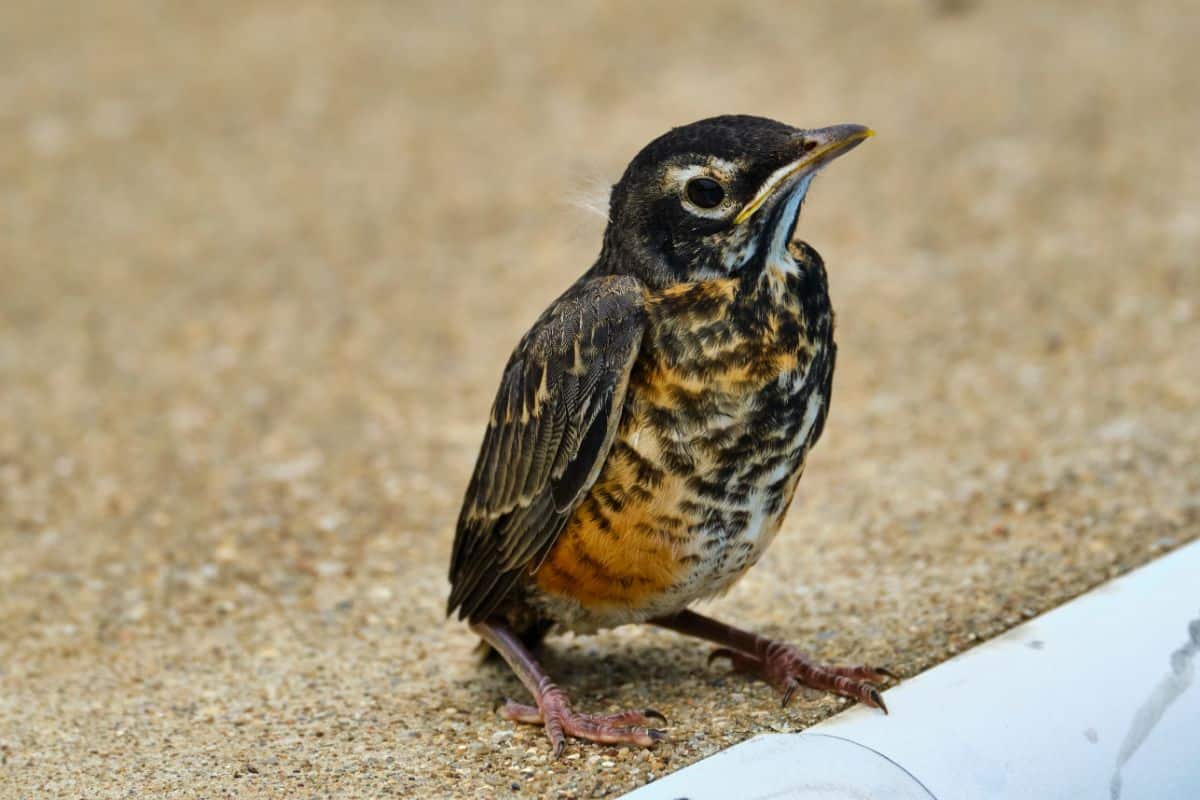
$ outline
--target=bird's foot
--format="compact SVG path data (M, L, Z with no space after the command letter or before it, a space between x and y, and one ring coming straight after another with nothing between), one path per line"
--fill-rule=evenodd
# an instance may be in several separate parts
M536 706L523 704L508 699L500 709L500 715L511 721L530 724L542 724L552 745L555 759L562 754L568 736L606 744L629 744L647 747L665 738L663 731L650 727L655 719L665 725L668 721L662 714L652 709L640 711L628 711L604 715L585 714L574 711L565 692L554 684L547 683L539 689Z
M898 677L886 669L866 666L828 666L812 663L803 653L793 646L785 643L771 642L757 656L729 648L719 648L710 654L709 663L718 658L728 658L736 672L756 676L774 686L782 695L782 705L786 706L800 686L836 693L889 713L878 688L874 684Z

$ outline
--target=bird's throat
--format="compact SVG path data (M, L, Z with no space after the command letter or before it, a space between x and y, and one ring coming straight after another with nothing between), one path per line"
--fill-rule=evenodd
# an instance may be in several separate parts
M792 185L784 188L785 194L770 215L768 227L764 232L767 242L765 253L765 268L768 273L775 271L785 274L794 274L799 270L799 266L789 251L789 245L794 235L802 205L814 175L809 174L801 177Z

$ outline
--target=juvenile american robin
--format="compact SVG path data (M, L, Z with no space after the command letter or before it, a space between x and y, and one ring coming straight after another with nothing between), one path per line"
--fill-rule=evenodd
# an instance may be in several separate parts
M737 670L767 679L788 700L800 685L834 692L887 711L875 685L891 675L879 668L820 666L794 648L690 611L689 604L724 592L757 562L780 528L810 450L822 433L830 401L835 360L834 321L823 260L812 247L793 238L799 214L812 180L823 167L873 134L866 126L844 125L806 130L754 116L719 116L672 129L638 152L612 191L608 224L597 261L541 315L517 345L506 366L460 515L451 559L448 612L457 614L508 663L535 700L533 705L507 701L501 713L510 720L543 725L557 756L570 736L603 743L651 744L664 735L652 725L663 716L651 709L604 715L581 714L538 663L531 649L549 631L589 632L630 623L650 623L711 641Z

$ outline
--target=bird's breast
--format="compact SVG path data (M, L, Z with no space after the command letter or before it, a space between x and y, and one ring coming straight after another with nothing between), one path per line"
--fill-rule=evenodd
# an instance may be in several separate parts
M828 403L832 356L831 319L828 337L816 336L800 305L743 296L736 281L724 280L690 284L650 298L651 326L631 376L624 409L613 446L597 480L572 517L535 577L537 587L557 617L576 629L618 624L676 611L694 599L724 591L759 558L776 533L793 494L808 449L820 434Z

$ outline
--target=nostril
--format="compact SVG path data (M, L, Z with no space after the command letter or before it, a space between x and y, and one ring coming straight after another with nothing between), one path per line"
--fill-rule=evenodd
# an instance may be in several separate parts
M802 149L804 153L810 152L815 149L818 145L817 141L813 140L806 140L802 146Z

